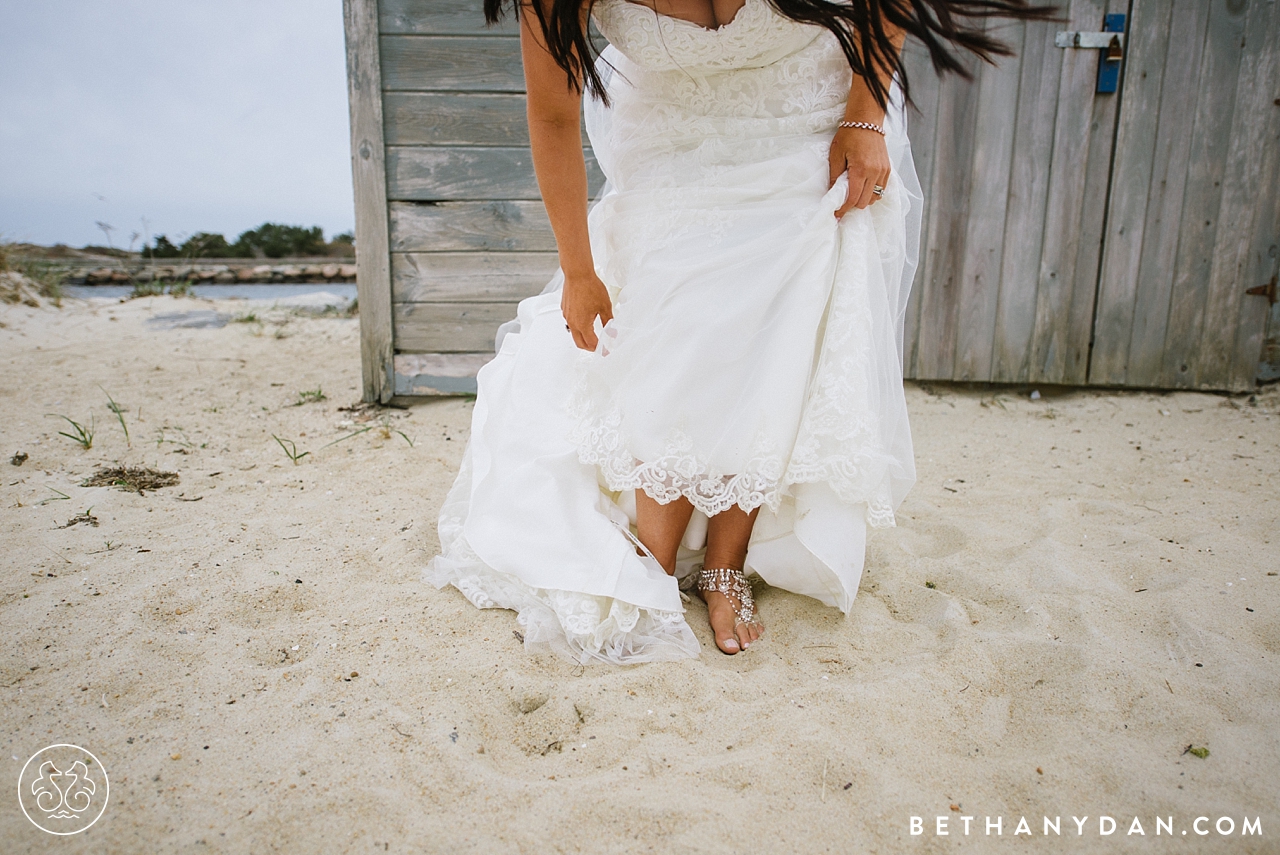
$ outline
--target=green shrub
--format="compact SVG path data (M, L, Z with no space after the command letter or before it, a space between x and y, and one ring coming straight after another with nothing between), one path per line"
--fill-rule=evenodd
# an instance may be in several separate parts
M324 254L326 246L322 228L318 226L308 229L297 226L289 226L271 223L265 223L257 228L241 233L232 248L237 257L255 257L280 258L290 256L311 256Z

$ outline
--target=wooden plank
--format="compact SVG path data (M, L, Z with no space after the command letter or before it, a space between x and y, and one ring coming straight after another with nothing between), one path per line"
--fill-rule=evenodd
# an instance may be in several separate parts
M491 350L486 352L458 353L397 354L394 360L396 394L409 396L475 394L477 390L476 377L480 369L496 355Z
M991 377L993 344L1000 284L1003 244L1013 148L1020 66L1018 57L1003 59L1000 66L984 66L978 86L971 192L958 293L956 330L957 344L952 377L957 380L989 381ZM1018 47L1024 29L1020 24L989 25L990 36Z
M449 200L537 200L541 199L529 148L499 147L413 147L389 147L387 151L388 197L394 201L413 200L426 201ZM605 180L590 149L584 151L591 196L596 195Z
M908 39L904 47L904 60L913 102L907 113L908 136L912 143L912 155L919 182L924 194L920 252L921 257L916 269L904 321L904 348L903 359L904 377L916 377L919 342L919 330L925 266L923 256L926 249L923 237L928 235L932 197L933 157L933 140L936 129L940 82L930 63L927 51L914 39Z
M1276 252L1277 237L1269 220L1270 201L1280 177L1276 168L1273 100L1280 94L1276 41L1280 36L1275 2L1254 2L1247 6L1247 19L1230 132L1230 145L1222 155L1226 161L1208 294L1204 312L1204 332L1197 363L1197 387L1240 391L1254 387L1269 306L1265 300L1244 294L1248 287L1262 283L1273 264L1265 255L1267 247Z
M494 302L510 303L540 293L558 270L558 256L555 252L456 253L393 253L392 258L392 288L394 302L449 301Z
M1086 374L1093 291L1088 288L1088 312L1081 318L1077 272L1083 238L1081 229L1088 181L1081 181L1081 170L1087 170L1090 158L1097 56L1095 51L1064 49L1050 175L1041 268L1037 292L1035 324L1031 345L1030 380L1057 383L1083 383ZM1104 7L1096 0L1071 0L1067 29L1093 29L1102 18ZM1096 281L1096 261L1093 269L1086 271L1092 281ZM1090 201L1102 205L1103 198Z
M1131 338L1137 305L1139 275L1154 171L1166 60L1169 46L1171 4L1136 0L1129 25L1123 87L1123 103L1116 133L1113 176L1098 293L1089 376L1090 384L1124 385L1128 368ZM1144 313L1156 307L1143 306Z
M387 92L384 96L385 136L389 145L529 146L525 96L521 94L488 94L411 92ZM584 127L582 137L584 149L590 146Z
M357 291L360 314L363 401L388 401L393 391L392 372L393 340L386 189L377 14L377 0L343 0L350 113L351 144L357 250Z
M380 0L379 27L382 34L452 35L465 34L496 36L518 36L517 24L509 9L503 21L492 27L486 26L483 9L483 0Z
M395 202L390 205L391 249L396 252L432 251L552 251L556 249L554 237L542 203L530 201L469 201L434 203Z
M1268 113L1267 143L1262 148L1269 160L1267 166L1272 178L1264 186L1264 196L1259 205L1259 216L1254 235L1254 251L1261 267L1261 281L1245 282L1245 286L1262 285L1269 281L1280 281L1280 162L1280 99L1273 99L1271 108L1263 107L1261 112ZM1270 305L1262 340L1260 363L1257 368L1256 379L1259 383L1280 380L1280 301ZM1273 7L1272 33L1268 42L1271 49L1267 55L1270 71L1263 67L1259 80L1274 80L1280 78L1280 55L1276 54L1280 42L1280 8ZM1266 300L1257 296L1246 296L1246 300ZM1247 350L1247 342L1242 350Z
M529 146L529 140L524 94L488 94L389 92L384 95L385 133L387 145L466 145Z
M1194 92L1200 66L1209 6L1195 0L1176 0L1168 17L1168 34L1158 103L1147 103L1144 108L1159 115L1151 161L1151 180L1149 197L1143 215L1141 260L1135 276L1131 330L1126 345L1126 367L1122 374L1116 370L1098 373L1099 347L1109 343L1104 330L1097 331L1090 382L1111 382L1153 387L1168 387L1172 380L1163 367L1179 232L1187 180L1187 162L1194 124L1194 111L1186 109L1187 93ZM1135 4L1135 19L1142 23L1148 5L1164 16L1167 4ZM1126 156L1127 144L1122 141L1117 144L1117 173L1125 168L1120 161ZM1123 109L1129 109L1131 76L1127 71ZM1113 274L1105 270L1101 284L1104 288ZM1109 228L1109 243L1117 228Z
M478 370L494 358L495 352L491 349L481 352L439 353L398 353L394 360L396 372L410 375L423 374L445 377L474 377Z
M395 333L397 348L400 352L448 353L493 351L497 326L516 317L516 303L467 302L463 303L436 302L394 303Z
M1044 165L1051 163L1063 52L1053 44L1057 23L1028 23L1022 45L1022 57L1006 218L1000 289L993 338L991 380L998 382L1025 382L1031 378L1030 360L1047 205L1050 172Z
M1091 97L1089 132L1084 169L1083 197L1077 229L1079 234L1067 318L1067 348L1064 381L1073 384L1085 384L1088 380L1089 357L1092 349L1098 282L1112 172L1112 165L1119 100L1113 93ZM1096 20L1106 13L1126 13L1130 0L1106 0ZM1090 66L1090 93L1096 93L1096 68L1100 57L1095 55Z
M1229 148L1246 17L1243 8L1233 9L1230 4L1218 3L1210 7L1199 74L1195 88L1194 127L1189 147L1187 176L1165 345L1162 376L1169 386L1194 389L1199 383L1198 360L1201 340L1206 331L1204 310L1208 297L1226 162L1224 154ZM1208 329L1209 336L1221 334L1219 330Z
M477 36L437 36L390 35L381 37L383 88L393 91L524 92L524 85L518 39Z
M977 85L953 75L942 80L936 129L932 142L934 150L933 180L925 195L929 203L929 230L922 238L922 289L915 376L921 379L950 379L953 375L956 333L958 286L970 192L971 167L975 133ZM968 58L968 62L977 74L977 58Z

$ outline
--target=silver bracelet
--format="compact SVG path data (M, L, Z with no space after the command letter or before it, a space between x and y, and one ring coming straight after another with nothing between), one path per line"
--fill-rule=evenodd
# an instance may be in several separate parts
M870 123L857 121L852 122L848 121L842 121L838 123L838 127L845 128L858 128L871 130L879 133L885 136L885 131L881 126Z

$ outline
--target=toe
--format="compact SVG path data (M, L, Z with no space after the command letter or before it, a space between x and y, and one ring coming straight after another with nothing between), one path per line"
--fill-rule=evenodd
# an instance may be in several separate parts
M741 647L739 640L731 633L721 636L717 636L717 645L724 653L734 654L740 651Z

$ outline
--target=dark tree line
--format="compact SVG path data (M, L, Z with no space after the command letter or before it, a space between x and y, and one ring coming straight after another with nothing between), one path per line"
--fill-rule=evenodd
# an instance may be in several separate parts
M198 232L177 245L165 235L158 235L151 244L142 249L143 258L274 258L309 256L354 256L353 237L350 233L337 234L329 243L325 241L321 227L308 228L270 223L265 223L257 228L242 232L234 242L228 242L223 234Z

